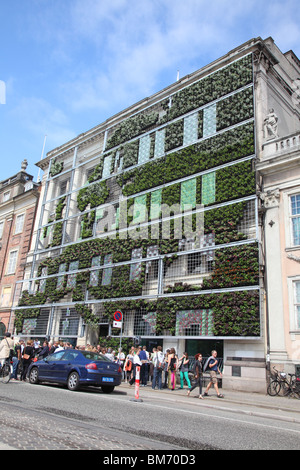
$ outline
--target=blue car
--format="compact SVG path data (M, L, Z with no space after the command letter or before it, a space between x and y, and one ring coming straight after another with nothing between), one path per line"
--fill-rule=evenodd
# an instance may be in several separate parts
M85 351L69 349L67 350L61 350L31 364L28 371L29 380L31 384L36 384L42 382L49 382L67 385L68 389L73 391L78 390L80 386L99 386L104 393L110 393L114 390L115 386L120 385L122 378L122 371L119 365L103 355L89 351Z

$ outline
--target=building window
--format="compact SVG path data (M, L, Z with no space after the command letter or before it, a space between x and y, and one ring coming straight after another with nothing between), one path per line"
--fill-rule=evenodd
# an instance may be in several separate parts
M4 221L1 221L0 224L0 239L2 239L4 227Z
M90 281L89 285L93 287L94 287L98 286L99 278L99 270L94 270L90 272ZM96 256L92 258L92 260L91 267L93 268L99 266L100 266L101 261L101 257L100 256Z
M181 207L182 211L189 211L195 208L196 206L196 191L197 187L196 178L195 178L187 180L181 183Z
M112 276L112 267L108 267L108 268L103 269L102 278L102 286L110 285L111 284ZM113 256L112 254L108 254L104 256L104 260L103 264L105 265L109 265L112 264Z
M300 245L300 194L298 194L290 197L290 206L291 228L292 242L293 246L298 245Z
M207 137L216 133L216 127L217 123L216 114L216 104L213 104L213 105L206 107L203 112L203 137Z
M22 215L18 215L16 219L15 230L15 234L21 233L23 230L24 222L25 218L25 214L20 214Z
M202 310L190 310L178 311L176 315L176 336L209 336L213 334L213 310L200 309Z
M140 263L135 263L130 265L130 281L134 281L139 279L141 274L142 264ZM133 250L132 249L132 254L131 259L141 259L142 257L142 248L138 248Z
M76 287L76 274L69 274L67 280L67 288L68 288L72 289ZM77 271L79 268L79 261L74 261L70 263L69 267L69 271Z
M201 196L201 202L204 206L205 205L211 204L215 202L216 188L216 174L215 172L211 172L206 174L205 173L202 177Z
M14 274L16 269L17 262L18 250L15 250L10 252L8 264L7 270L7 274Z
M3 194L3 202L5 202L9 200L10 195L10 191L6 192Z
M294 303L295 321L295 325L296 329L300 329L300 280L296 281L294 281Z
M70 184L70 179L66 179L66 180L60 183L59 190L59 194L60 196L66 194L68 192L69 182Z
M2 304L1 302L2 307L8 307L10 303L11 297L11 287L5 287L3 288L2 299Z
M138 157L138 164L142 164L147 162L149 160L150 156L151 142L151 138L149 134L145 136L143 136L140 140L139 150Z
M165 150L165 129L161 129L163 130L156 131L155 136L155 142L154 157L159 157L163 155Z
M189 145L197 141L198 137L198 113L195 113L191 115L184 118L184 128L183 145Z
M45 278L40 280L39 291L42 293L44 293L46 288L46 278ZM48 272L48 267L43 267L42 269L41 276L45 276L46 277Z
M58 290L63 288L64 282L64 276L62 275L63 276L58 276L57 280L57 284L56 289ZM59 265L59 273L65 272L66 270L66 263L63 263Z

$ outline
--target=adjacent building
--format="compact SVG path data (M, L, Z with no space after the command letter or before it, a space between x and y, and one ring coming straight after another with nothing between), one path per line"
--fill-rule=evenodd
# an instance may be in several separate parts
M27 165L27 161L23 160L21 168L21 171L9 178L0 182L0 297L0 338L3 337L4 332L12 328L13 322L12 306L16 283L23 279L28 251L29 252L35 219L39 196L39 184L33 182L33 176L26 172Z
M300 62L291 50L282 57L274 44L269 41L268 45L278 60L276 68L283 80L282 84L286 89L287 93L283 97L275 75L272 80L272 86L268 86L268 100L271 110L273 123L269 128L265 127L265 140L259 151L259 161L257 165L257 169L260 176L261 188L260 198L262 202L263 240L267 318L266 333L267 358L270 365L290 373L300 373L300 214L300 128L299 115L300 93Z
M60 338L76 343L95 343L108 336L137 337L150 349L158 344L192 355L200 351L205 357L215 348L224 362L224 386L257 391L266 389L266 367L269 363L271 331L270 295L267 291L266 224L268 220L264 194L273 183L265 179L264 168L256 169L265 159L268 145L273 145L281 132L294 134L299 128L299 105L295 100L293 87L299 68L299 61L292 52L283 55L271 39L254 38L219 59L136 104L52 151L38 164L44 171L39 207L24 279L17 284L14 299L15 328L22 336ZM119 309L122 313L122 329L116 328L113 313Z

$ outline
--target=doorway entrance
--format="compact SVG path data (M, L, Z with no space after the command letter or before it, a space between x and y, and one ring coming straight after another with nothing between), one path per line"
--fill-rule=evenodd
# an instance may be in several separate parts
M187 339L185 345L186 351L191 358L197 353L201 353L204 359L210 356L212 350L217 350L217 358L223 358L223 340L205 339Z

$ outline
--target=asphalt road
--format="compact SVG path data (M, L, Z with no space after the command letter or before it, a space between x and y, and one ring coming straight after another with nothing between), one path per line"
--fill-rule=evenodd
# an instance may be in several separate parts
M0 449L39 450L91 450L112 451L124 454L128 451L144 456L153 454L153 450L176 455L188 455L190 459L201 450L300 450L300 413L294 421L292 411L288 413L259 408L245 403L235 404L215 399L199 400L196 396L187 398L184 394L167 391L152 391L147 387L140 390L141 402L131 401L134 397L134 388L127 385L118 386L112 394L107 395L96 389L88 389L72 392L64 388L51 385L35 385L19 382L11 382L7 385L0 384ZM299 400L294 401L299 407Z

